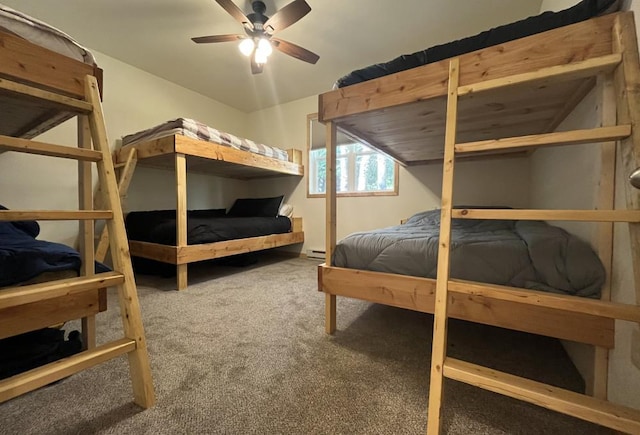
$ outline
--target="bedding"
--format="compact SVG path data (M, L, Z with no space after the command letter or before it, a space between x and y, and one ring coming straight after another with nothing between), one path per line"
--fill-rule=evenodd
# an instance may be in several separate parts
M82 262L79 252L63 244L40 240L36 239L40 229L38 223L34 221L8 222L0 221L0 287L12 286L25 283L34 278L50 272L73 271L79 273ZM101 263L96 263L96 272L103 272L111 270ZM0 205L0 209L7 209Z
M442 60L528 36L583 21L597 16L616 11L620 8L620 0L584 0L572 7L558 12L547 12L509 24L497 27L473 36L433 47L407 55L402 55L388 62L372 65L352 72L338 79L334 85L334 89L343 87L373 79Z
M76 60L92 65L96 65L95 59L92 53L87 49L75 41L72 37L52 26L4 5L0 4L0 30L5 30L30 42Z
M481 220L453 219L450 268L452 278L545 291L562 294L597 298L605 279L605 271L597 255L587 243L561 229L539 221ZM415 214L402 225L366 232L360 232L349 235L337 244L333 257L333 266L431 278L436 278L440 219L440 209Z
M214 143L280 160L288 161L288 155L286 151L278 148L262 144L227 133L208 126L193 119L185 118L178 118L139 132L124 136L122 139L122 147L140 142L153 140L177 134L200 140Z
M213 210L190 210L187 214L187 245L209 243L275 234L291 232L291 222L289 218L282 216L265 217L261 216L246 216L238 217L224 214L225 209ZM176 227L175 210L158 210L154 211L131 212L126 216L125 223L129 240L135 240L170 245L176 245Z

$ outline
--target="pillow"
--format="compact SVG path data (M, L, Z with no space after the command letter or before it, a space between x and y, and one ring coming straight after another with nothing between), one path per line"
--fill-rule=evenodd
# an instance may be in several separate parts
M281 196L268 198L247 198L237 199L227 214L227 216L238 217L276 217L278 213L284 197L282 194Z
M286 217L291 218L293 214L293 206L289 204L282 204L282 206L281 206L278 214L281 216L285 216Z

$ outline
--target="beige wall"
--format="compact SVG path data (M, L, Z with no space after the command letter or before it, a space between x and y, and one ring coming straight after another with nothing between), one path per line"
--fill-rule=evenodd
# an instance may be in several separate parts
M442 173L440 163L408 168L399 167L399 196L337 198L338 239L352 232L379 228L398 224L400 220L420 211L439 207ZM457 204L475 205L479 204L525 206L529 200L529 164L526 158L511 158L459 164L454 193ZM307 167L307 130L306 126L307 114L317 112L317 96L306 98L249 114L249 122L254 129L254 134L267 143L286 148L294 147L304 150L304 163ZM324 249L325 241L325 198L306 198L306 178L301 181L282 178L272 183L252 182L250 188L253 193L260 195L286 194L286 200L294 205L294 214L303 217L305 233L305 243L303 249Z
M99 65L104 69L104 109L107 128L112 148L116 145L116 140L125 135L177 117L191 117L238 135L246 135L246 114L102 54L96 53ZM4 153L0 159L0 184L2 188L0 203L10 208L41 209L77 209L77 171L75 162L37 156L31 156L14 153ZM140 168L135 172L128 202L133 209L175 208L175 189L174 176L171 171L151 170ZM225 180L215 177L189 174L188 179L189 207L227 206L235 197L245 195L246 185L237 181ZM41 222L42 229L40 238L73 245L77 236L77 223L59 222ZM39 140L62 144L75 144L75 121L70 121L37 138Z
M600 162L598 146L563 147L536 151L532 158L531 168L532 186L531 195L533 207L538 208L588 209L595 207L595 195ZM632 330L639 327L626 322L616 322L616 347L610 353L609 384L609 396L612 401L640 409L640 371L631 362ZM612 296L615 301L626 303L636 303L633 282L629 237L626 224L617 224L615 228L614 245L614 268L612 274ZM589 128L598 125L599 117L596 106L597 93L593 91L558 129L568 129ZM593 348L566 342L565 346L588 383L593 378ZM570 231L595 244L595 224L557 223ZM616 178L616 208L625 208L624 191L627 174L623 174L621 162L618 160ZM544 0L541 10L557 10L572 6L577 1L558 1ZM635 11L637 27L640 10L639 2L627 2L626 8Z

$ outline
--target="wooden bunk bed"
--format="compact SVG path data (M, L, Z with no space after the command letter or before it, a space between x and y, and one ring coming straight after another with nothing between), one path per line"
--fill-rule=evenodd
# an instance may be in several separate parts
M131 150L135 150L136 166L143 166L174 170L176 179L176 246L147 242L130 240L131 255L176 265L177 269L177 289L182 290L188 286L187 273L187 265L190 263L301 243L305 240L301 218L292 218L291 232L210 243L187 245L187 171L245 180L259 178L286 176L303 177L304 169L301 163L301 151L293 149L287 150L288 160L282 160L179 134L173 134L161 138L138 142L123 146L114 153L116 165L125 165L132 155Z
M602 301L451 279L449 273L451 219L491 219L570 220L599 222L599 253L608 273L612 272L612 222L629 222L637 300L640 304L640 204L638 192L627 186L628 210L613 210L615 140L620 142L627 174L640 165L640 132L635 129L640 115L638 95L640 72L633 13L622 12L591 19L333 90L319 96L319 120L326 124L327 150L326 242L327 262L318 268L318 290L325 293L326 332L332 334L336 329L336 295L435 314L428 424L428 434L439 433L443 376L497 392L629 433L640 433L640 411L607 403L607 351L614 346L615 318L640 323L640 307L609 302L610 289L605 286ZM336 248L336 132L339 127L406 166L444 161L444 170L437 279L335 267L332 258ZM602 170L598 210L503 210L453 209L452 189L454 162L461 158L484 158L489 155L530 152L534 147L602 142ZM596 345L596 383L593 398L573 393L446 357L446 318L456 318ZM603 128L555 133L556 128L598 82L603 96Z
M84 98L84 76L89 75L96 77L101 89L102 85L102 70L96 66L87 64L56 53L11 34L0 31L0 80L5 79L11 80L17 83L36 86L44 90L55 90L73 98ZM93 348L95 341L95 314L106 309L105 292L94 291L45 300L26 305L0 310L0 338L6 337L71 320L83 318L83 341ZM30 99L11 93L11 86L3 87L0 105L2 113L0 120L0 134L8 136L29 139L75 116L74 112L60 110L57 104L43 104L35 96ZM0 144L0 151L9 151L14 144L6 139Z
M0 29L0 151L78 160L78 180L79 210L0 210L0 221L62 220L80 220L79 251L83 261L80 276L63 278L52 274L21 286L6 287L0 290L0 339L82 318L86 349L80 353L0 381L0 403L121 355L128 354L135 403L145 408L154 405L155 399L136 289L127 248L120 204L118 200L100 98L102 83L102 70L97 66L48 49L41 38L37 44L17 35L21 33ZM107 308L104 288L117 286L125 338L95 346L95 315ZM115 240L112 250L114 272L94 273L93 224L95 220L106 220ZM48 144L30 139L73 117L78 119L78 147ZM92 164L97 164L98 180L108 210L92 210L93 197ZM31 18L3 6L1 12L8 16L18 14L22 23ZM40 22L38 28L49 27Z

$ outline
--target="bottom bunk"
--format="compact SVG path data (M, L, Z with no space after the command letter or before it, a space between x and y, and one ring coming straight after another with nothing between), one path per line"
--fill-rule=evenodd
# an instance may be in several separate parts
M186 218L186 244L176 244L178 229L175 210L163 210L132 212L127 215L125 221L134 268L135 272L171 275L176 271L178 289L182 290L187 286L186 267L189 263L225 258L242 254L296 244L304 243L304 233L302 227L302 218L290 217L280 215L264 216L255 213L255 204L268 205L270 198L237 200L227 214L225 209L197 210L188 210ZM172 267L170 272L166 266Z
M541 221L475 220L454 219L451 228L451 272L449 304L450 315L456 318L609 348L614 345L614 318L638 321L638 310L624 305L606 304L598 300L601 288L606 280L606 273L600 260L589 244L559 228ZM336 245L328 264L319 267L319 290L327 294L327 333L335 331L335 296L344 296L429 313L434 311L440 219L440 209L415 214L401 225L348 235Z
M40 227L36 221L1 221L0 226L0 339L6 338L63 323L72 320L83 319L83 341L85 346L92 347L95 343L95 315L107 309L105 289L63 295L52 298L15 306L6 300L28 293L28 286L46 282L54 282L63 284L79 276L82 264L81 253L65 245L38 239ZM96 262L96 273L110 271L106 266ZM7 210L1 204L0 210Z

